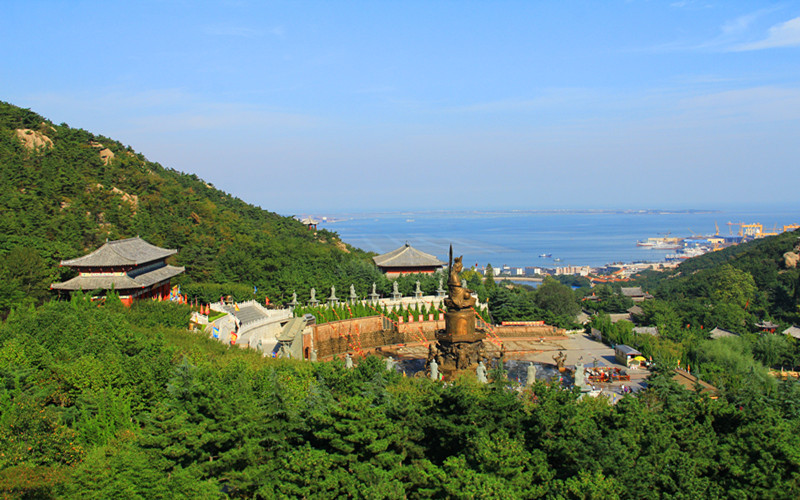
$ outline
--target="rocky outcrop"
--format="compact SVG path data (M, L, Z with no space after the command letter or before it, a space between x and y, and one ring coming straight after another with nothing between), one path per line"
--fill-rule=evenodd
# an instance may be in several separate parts
M18 138L27 149L48 149L53 146L53 141L43 133L29 129L16 129L15 132Z

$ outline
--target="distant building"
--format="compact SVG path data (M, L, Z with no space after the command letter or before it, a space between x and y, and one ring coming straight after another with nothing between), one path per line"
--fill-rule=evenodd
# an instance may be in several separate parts
M625 366L629 366L632 360L637 357L642 355L642 353L635 349L629 346L620 344L615 346L615 357L616 361Z
M166 265L166 258L177 253L177 250L165 249L152 245L139 237L107 242L96 250L82 257L63 261L59 265L71 267L79 273L76 277L62 283L53 283L50 288L66 294L76 291L115 290L126 305L130 305L134 299L145 298L168 295L170 291L170 279L184 272L185 268Z
M310 216L302 218L300 218L294 217L302 223L307 226L309 230L317 230L317 226L319 222L318 220L314 219Z
M717 339L721 338L728 337L738 336L738 334L734 332L716 327L710 332L710 339Z
M590 274L591 270L590 266L567 266L563 267L559 267L555 269L555 275L570 275L587 276Z
M641 302L648 299L652 299L653 296L645 292L639 287L621 287L621 291L622 295L631 299L635 302Z
M634 327L633 330L634 333L651 335L658 338L659 334L658 327L650 327L644 326L646 327Z
M800 339L800 327L798 327L794 325L793 325L786 329L782 332L783 334L791 336L797 339Z
M404 274L425 273L433 273L445 266L445 263L441 261L435 256L420 251L414 248L408 243L403 246L385 254L373 257L376 266L390 278L397 277Z
M767 320L768 321L763 321L756 324L755 326L763 332L774 333L780 325L779 325Z

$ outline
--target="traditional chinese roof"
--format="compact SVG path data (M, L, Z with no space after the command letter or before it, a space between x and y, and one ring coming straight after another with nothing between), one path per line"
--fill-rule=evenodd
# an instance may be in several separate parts
M636 315L639 316L643 315L644 311L643 310L640 306L636 305L633 306L627 309L627 312L632 315Z
M82 257L61 262L61 266L80 267L94 267L135 266L162 259L177 253L177 250L165 249L155 246L139 238L139 237L107 242L96 250Z
M646 295L640 287L621 287L621 292L624 296L629 297L642 297Z
M710 339L717 339L725 337L738 336L738 334L734 332L719 328L714 328L710 334Z
M382 255L372 257L376 265L383 268L395 268L399 267L403 268L416 267L441 267L446 264L434 256L420 251L414 248L407 242L405 245L397 249Z
M642 334L652 335L653 336L658 337L659 335L658 327L650 327L644 326L646 327L634 327L633 330L635 333Z
M783 334L789 335L795 338L800 339L800 327L798 327L794 325L793 325L783 331Z
M108 290L112 289L119 290L136 289L148 287L178 275L184 272L185 268L166 265L165 266L134 276L127 274L121 273L117 275L89 274L78 276L62 283L55 283L51 285L51 289L74 291L80 290L89 291L100 289Z

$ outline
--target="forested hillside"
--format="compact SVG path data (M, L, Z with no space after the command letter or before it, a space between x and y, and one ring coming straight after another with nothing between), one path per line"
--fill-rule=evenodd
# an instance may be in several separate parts
M784 257L785 252L792 252L798 243L800 232L795 231L760 239L690 259L680 265L676 269L661 273L650 273L639 282L659 299L671 303L676 317L682 324L739 329L752 329L754 323L764 320L772 320L787 325L800 323L800 268L787 266Z
M578 393L540 381L530 389L515 391L513 382L493 371L494 382L483 386L468 375L448 385L386 371L379 358L358 359L358 368L348 371L341 362L318 363L264 358L254 351L234 349L184 329L190 309L184 305L143 301L128 309L113 299L100 308L76 294L71 302L51 302L37 309L16 309L0 327L0 495L15 498L590 498L797 498L800 493L800 394L797 383L781 383L768 395L752 390L748 397L712 399L677 387L666 375L653 378L650 390L612 406L603 398L578 399Z
M3 261L0 273L4 288L0 294L0 311L7 311L12 304L27 301L41 302L48 294L48 284L68 278L69 269L58 269L58 261L76 257L100 246L105 240L139 236L158 246L178 249L177 264L187 267L183 280L195 296L208 299L230 292L242 299L253 298L253 285L258 286L258 298L284 299L294 291L304 296L312 286L322 289L334 285L344 290L352 281L363 296L374 281L383 289L389 287L364 252L343 244L335 233L321 230L314 233L297 221L249 204L219 190L197 177L160 166L115 140L62 124L57 125L29 110L0 102L0 257Z

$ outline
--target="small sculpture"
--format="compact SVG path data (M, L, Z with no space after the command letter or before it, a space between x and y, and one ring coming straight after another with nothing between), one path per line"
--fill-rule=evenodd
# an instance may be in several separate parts
M399 294L399 291L398 282L394 281L396 282L393 282L393 294Z
M389 356L385 361L385 366L387 371L393 371L395 368L396 363L393 357Z
M372 293L373 295L377 295L376 290L376 285L373 281L372 288Z
M317 361L317 351L316 349L312 349L310 353L310 361L315 362Z
M487 371L485 366L482 361L480 361L476 369L476 373L478 382L483 383L485 383L484 384L488 382L487 375Z
M582 360L579 360L575 367L574 380L574 385L583 391L585 387L585 373L584 366Z
M559 351L558 355L552 357L552 358L556 363L557 369L558 367L559 372L561 372L565 371L565 367L564 364L566 360L566 356L563 351Z
M531 386L535 384L536 378L536 367L534 363L530 363L527 368L527 377L526 384L527 386Z
M350 298L351 300L355 300L359 297L356 294L355 289L353 284L351 284L350 287Z
M458 370L463 370L468 368L470 364L469 356L465 349L459 349L457 355L456 366Z
M446 292L442 287L442 279L440 278L439 280L438 287L436 291L437 293L437 297L441 298L445 296Z
M354 365L352 357L349 352L346 354L345 361L345 368L350 369L352 369Z
M416 281L416 286L415 293L421 294L422 293L421 288L420 289L421 284L419 280Z
M316 294L315 288L312 287L310 290L310 301L312 302L316 300L315 298L315 294Z
M430 374L430 378L435 381L439 378L438 364L434 358L429 361Z

